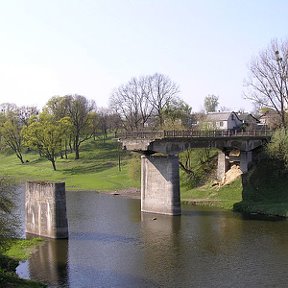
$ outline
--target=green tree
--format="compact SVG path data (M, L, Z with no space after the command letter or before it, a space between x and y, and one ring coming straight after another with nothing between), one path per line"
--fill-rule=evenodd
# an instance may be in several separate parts
M192 107L190 106L182 100L178 99L174 99L171 103L167 104L163 112L164 124L163 128L168 129L189 129L191 126L193 114L192 116Z
M53 97L49 100L44 109L47 113L53 115L56 120L59 120L67 115L70 119L72 126L70 137L72 143L70 144L75 152L75 158L76 160L80 158L80 145L85 141L91 138L96 128L93 125L93 117L90 117L90 113L95 110L95 105L94 101L90 101L85 97L80 95L74 94L75 95L57 96Z
M2 125L0 129L2 138L4 142L16 155L22 164L24 163L23 154L22 155L23 143L22 145L23 140L22 133L21 135L22 126L19 121L19 120L14 118L10 118L5 121Z
M283 127L278 129L274 132L270 143L268 143L267 148L268 153L271 157L276 159L282 161L287 168L288 166L288 130Z
M212 94L213 95L209 95L205 97L204 102L204 106L207 113L210 112L215 112L217 107L218 107L219 103L219 97Z
M65 137L65 130L67 126L67 121L62 119L58 120L58 121L53 118L53 116L44 112L40 114L39 118L35 117L28 126L23 128L23 134L24 142L27 147L34 148L38 149L45 158L50 161L52 165L54 170L56 171L56 158L62 150L63 137Z
M68 115L70 118L73 128L73 146L75 153L75 160L80 159L80 145L85 141L93 137L94 129L92 121L93 117L88 116L95 108L95 104L93 101L89 101L85 96L77 95L72 95L64 96L68 98L67 107L68 111Z

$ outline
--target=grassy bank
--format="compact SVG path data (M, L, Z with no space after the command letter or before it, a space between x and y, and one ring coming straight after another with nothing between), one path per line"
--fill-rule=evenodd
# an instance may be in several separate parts
M221 208L226 209L233 209L233 205L238 202L242 200L242 183L240 177L233 182L222 187L217 186L219 185L214 186L210 183L204 185L190 190L182 186L181 193L181 198L182 202L187 203L198 205L202 205Z
M12 288L16 287L23 288L29 287L34 288L46 287L45 285L32 281L20 279L15 272L18 265L19 261L26 260L32 252L34 247L39 245L43 240L39 238L34 238L29 240L19 239L15 239L9 240L8 247L5 251L0 251L0 287Z
M20 182L25 182L30 180L65 181L67 190L79 190L112 191L131 188L140 188L140 158L138 154L136 156L126 151L119 150L118 144L112 137L105 141L102 139L92 140L85 143L82 147L79 160L75 161L73 153L69 154L67 159L57 159L57 171L53 171L50 162L44 159L40 159L38 153L25 153L24 157L27 163L21 164L14 154L6 154L2 153L0 156L0 174L9 176L14 178ZM219 207L226 209L234 209L238 211L252 213L259 213L286 216L288 215L288 194L286 192L288 185L288 172L278 163L267 159L252 169L243 179L239 178L232 183L221 187L213 186L213 177L204 176L205 181L199 186L193 189L186 185L184 178L184 174L180 173L181 185L181 201L189 203ZM119 152L121 160L121 171L119 171ZM199 159L199 154L196 150L195 154ZM196 162L192 166L194 167L198 166ZM196 170L201 174L201 169Z
M28 161L24 164L21 164L14 154L0 154L0 174L15 178L18 182L23 182L35 180L58 181L65 181L67 190L83 190L106 191L112 191L131 188L140 188L140 157L137 153L133 155L126 151L119 150L118 144L112 137L105 141L102 139L92 140L85 143L82 147L79 160L75 161L73 153L69 154L67 159L62 159L58 158L56 162L57 167L57 171L53 171L51 164L45 159L40 159L38 153L24 153L24 159ZM181 197L182 201L192 203L196 202L200 204L214 206L232 210L233 204L241 200L241 181L226 186L220 189L211 185L211 179L199 188L191 188L183 183L184 174L180 173L181 183ZM197 175L204 173L197 163L199 155L198 150L195 150L195 159L192 167L197 166ZM119 171L119 152L121 161L121 171Z
M264 159L247 174L243 177L243 200L234 205L234 210L246 213L254 213L284 217L288 217L288 195L287 191L288 183L288 169L279 161L268 158Z
M119 154L117 142L112 139L105 141L99 139L85 143L82 147L79 160L74 160L74 153L68 154L68 159L62 159L58 158L56 162L57 167L57 171L53 171L51 163L45 159L41 159L37 153L24 153L25 164L21 164L14 154L0 154L0 174L12 177L18 181L23 182L35 180L58 181L65 181L67 190L87 190L110 191L132 187L139 187L139 183L129 178L127 174L127 152L120 150L121 162L121 172L118 166Z

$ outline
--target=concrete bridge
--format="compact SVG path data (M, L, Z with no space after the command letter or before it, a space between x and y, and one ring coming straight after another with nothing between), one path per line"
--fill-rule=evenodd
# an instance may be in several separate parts
M246 173L250 164L254 161L257 155L256 151L271 140L272 131L253 131L241 132L230 130L202 131L203 130L186 130L184 131L147 131L123 133L118 140L122 143L122 148L131 151L137 152L141 154L141 210L144 212L149 212L173 215L181 215L180 195L179 172L179 161L178 154L181 152L191 148L219 148L218 159L217 177L220 182L229 168L229 162L233 154L233 161L239 161L241 172Z

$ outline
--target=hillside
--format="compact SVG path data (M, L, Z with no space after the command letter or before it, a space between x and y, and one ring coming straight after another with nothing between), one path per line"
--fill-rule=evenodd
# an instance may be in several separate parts
M0 174L15 178L19 182L23 182L35 180L54 181L65 181L67 190L86 190L109 191L134 187L140 187L138 182L130 179L127 175L127 160L129 157L125 151L119 151L117 142L112 138L105 140L101 138L85 142L81 147L80 156L80 160L74 160L74 153L68 154L68 159L56 159L57 171L53 171L51 163L45 159L39 158L39 154L32 152L27 152L24 154L25 164L21 164L14 154L0 153ZM120 152L121 171L119 171L119 154Z

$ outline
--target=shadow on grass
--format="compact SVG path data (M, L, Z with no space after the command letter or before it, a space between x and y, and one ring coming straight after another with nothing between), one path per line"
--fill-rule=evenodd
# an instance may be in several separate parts
M242 201L234 204L233 209L235 211L250 214L256 214L271 215L283 217L288 217L288 196L287 192L288 180L288 172L286 167L279 161L274 159L264 158L248 173L242 175Z
M117 165L116 164L111 162L105 162L107 163L103 163L99 164L99 163L88 165L86 164L82 166L77 166L65 169L61 169L61 172L63 172L63 174L70 175L83 174L100 172L104 171L113 167Z

